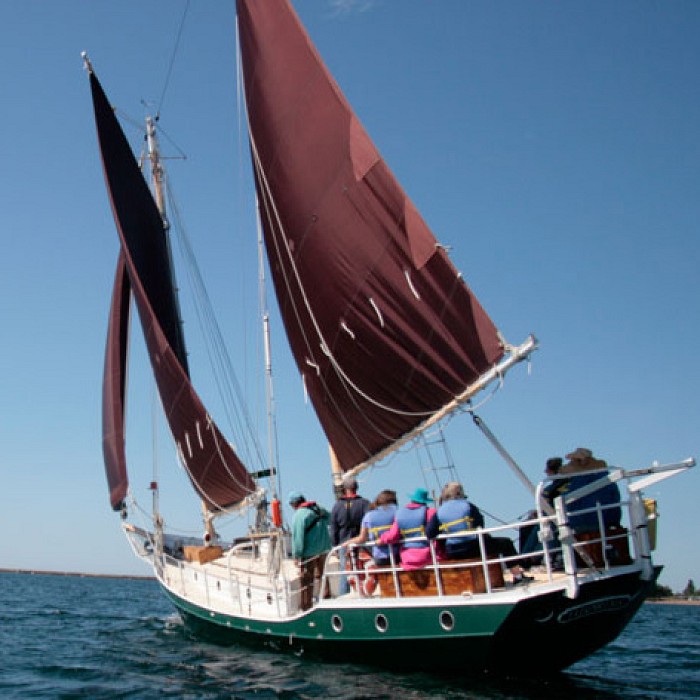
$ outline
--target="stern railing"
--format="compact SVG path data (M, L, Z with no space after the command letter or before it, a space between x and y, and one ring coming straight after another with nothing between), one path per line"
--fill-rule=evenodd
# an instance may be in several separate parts
M430 549L430 563L416 571L431 572L434 577L434 594L438 596L450 595L445 586L444 573L452 570L469 571L479 568L484 582L480 590L471 590L470 595L489 594L503 590L512 590L514 582L508 582L504 576L504 586L494 586L489 571L496 561L503 571L516 566L537 574L532 584L564 582L567 597L576 598L583 577L624 568L628 571L639 570L644 580L651 580L654 570L651 554L653 547L649 537L649 514L642 493L642 489L683 472L696 465L693 458L682 462L636 470L611 469L594 470L588 474L600 472L600 478L554 499L553 507L543 499L544 487L556 479L570 478L571 474L543 480L536 488L536 508L532 517L508 524L440 535L435 540L421 539ZM393 583L391 596L405 597L406 593L402 580L409 573L394 556L394 546L389 546L390 565L370 569L355 564L357 556L345 557L352 566L344 571L334 571L327 567L321 584L335 590L334 580L345 575L358 582L354 595L362 595L358 581L371 575L390 576ZM487 557L486 538L512 533L516 542L523 541L520 532L533 528L537 530L540 549L528 552L518 551L515 556ZM476 536L479 543L479 556L471 560L447 560L440 554L442 540L462 535ZM577 508L577 502L609 485L621 483L627 487L619 502ZM594 514L597 527L583 531L571 526L571 518ZM609 526L606 513L619 507L623 514L621 527ZM370 541L350 547L354 552L369 551L376 542ZM329 561L334 561L343 544L331 550Z

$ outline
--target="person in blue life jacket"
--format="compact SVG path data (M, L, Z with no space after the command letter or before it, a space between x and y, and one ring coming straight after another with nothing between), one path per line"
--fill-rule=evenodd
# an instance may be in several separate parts
M612 527L619 527L621 523L622 513L620 505L620 491L617 483L611 483L598 490L569 503L567 507L569 524L577 534L596 532L600 529L598 514L595 510L585 513L575 513L579 511L594 508L599 504L603 508L602 513L603 524L606 529ZM605 476L604 470L610 469L605 461L594 457L590 449L580 447L565 456L568 460L559 473L571 475L561 490L562 493L570 493Z
M484 519L479 509L467 499L462 485L458 482L449 482L442 490L439 507L426 526L426 534L432 540L441 535L446 557L450 559L475 559L482 557L478 534L475 529L484 527ZM495 537L487 533L482 535L483 544L488 558L509 557L516 557L517 553L512 541L506 537ZM525 583L534 579L524 575L522 567L514 560L506 561L506 565L510 570L515 584Z
M359 534L345 543L349 545L360 545L366 543L372 543L372 558L375 566L388 566L390 562L389 546L380 544L380 536L389 530L393 524L398 504L396 492L391 490L383 490L376 497L363 517Z
M288 497L288 502L294 511L294 516L292 522L292 555L300 569L301 586L300 609L307 610L312 606L315 580L321 580L327 555L331 548L329 529L329 512L314 501L307 501L302 493L298 491L292 491ZM324 597L329 597L329 593L326 589Z
M383 490L377 496L362 519L360 532L357 536L346 541L349 547L372 543L371 560L364 563L365 574L359 577L359 590L362 595L369 596L375 591L377 584L377 577L371 574L371 569L391 566L390 545L380 545L380 537L384 532L388 532L394 521L398 503L395 490ZM399 560L398 550L397 546L392 546L394 563L398 564Z
M394 520L390 528L379 537L382 544L395 544L401 541L400 552L400 559L402 567L406 570L418 569L432 562L432 555L430 543L426 536L426 525L435 513L435 509L429 505L433 502L426 488L417 488L409 497L409 504L397 509Z
M333 506L330 518L330 528L331 546L336 547L359 535L362 519L369 507L369 501L358 495L358 483L354 477L347 477L342 481L343 493ZM349 584L347 576L343 575L339 580L339 595L349 593ZM338 551L340 570L346 570L346 547L341 547Z

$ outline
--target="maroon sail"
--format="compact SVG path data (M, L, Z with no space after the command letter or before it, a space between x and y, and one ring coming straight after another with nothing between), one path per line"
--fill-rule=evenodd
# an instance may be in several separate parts
M131 291L123 254L120 253L116 269L109 320L104 369L102 418L103 422L103 453L112 509L119 510L127 494L128 480L125 452L125 431L124 427L126 366L127 358Z
M163 221L110 105L96 77L91 72L90 79L97 129L106 183L121 244L121 256L134 296L162 404L184 465L196 490L212 512L240 502L255 489L254 481L207 413L189 379L184 342L178 315ZM103 417L106 466L113 508L126 489L126 471L123 449L124 293L115 288L106 361L105 409L110 415Z
M393 443L448 403L504 355L496 329L385 164L324 65L287 0L237 0L238 17L246 100L250 123L251 145L266 246L279 304L292 350L321 423L344 471L350 469Z

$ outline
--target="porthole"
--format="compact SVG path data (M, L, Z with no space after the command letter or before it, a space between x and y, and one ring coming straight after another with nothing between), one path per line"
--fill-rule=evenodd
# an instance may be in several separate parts
M388 628L388 621L384 614L378 614L375 618L375 625L377 630L382 633L386 632Z
M454 617L452 613L448 611L444 611L440 613L440 624L443 629L448 632L453 630L455 622Z
M333 615L331 619L331 623L333 630L337 633L342 632L343 628L343 622L341 617L337 615Z

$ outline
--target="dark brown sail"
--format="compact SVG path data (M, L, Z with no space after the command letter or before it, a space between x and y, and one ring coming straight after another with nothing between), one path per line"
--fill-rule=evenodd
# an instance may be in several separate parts
M237 0L245 91L251 131L251 145L265 238L278 300L292 350L323 428L344 470L351 468L396 441L449 402L504 355L496 329L385 164L321 60L287 0Z
M119 510L127 494L128 480L125 452L125 430L124 426L126 366L127 358L131 291L123 254L120 253L116 269L109 320L104 367L102 421L103 419L103 453L112 509Z
M195 488L210 510L215 511L239 502L255 489L254 481L209 416L190 382L183 338L179 321L163 221L110 105L96 77L91 73L90 78L97 129L106 183L121 243L121 253L136 303L146 343L163 407L184 464ZM123 463L123 419L117 414L123 411L123 349L121 345L124 333L123 316L118 321L113 303L106 367L111 375L106 378L106 409L113 414L102 421L108 429L116 426L112 436L105 434L105 452L108 481L124 471L124 490L126 473ZM115 289L115 299L124 297ZM110 495L114 507L116 496Z

